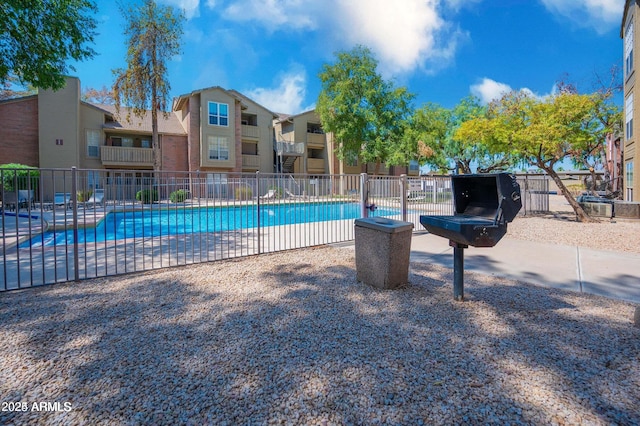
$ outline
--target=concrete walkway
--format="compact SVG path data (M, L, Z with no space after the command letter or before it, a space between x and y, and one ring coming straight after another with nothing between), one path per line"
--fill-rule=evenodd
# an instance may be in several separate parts
M640 254L608 251L511 239L507 234L494 248L471 248L465 249L465 270L504 277L547 287L582 292L640 303ZM453 251L447 239L424 232L415 232L412 237L411 260L417 262L435 263L453 269Z

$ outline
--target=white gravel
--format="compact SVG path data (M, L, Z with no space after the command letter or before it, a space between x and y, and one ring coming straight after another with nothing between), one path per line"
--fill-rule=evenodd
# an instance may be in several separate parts
M640 424L640 329L632 325L636 305L586 294L558 291L467 272L465 276L465 303L455 302L451 296L452 271L440 266L412 263L408 287L393 291L378 291L356 281L353 250L322 247L131 275L0 294L0 401L2 405L0 424L155 424L229 425L242 424L559 424ZM545 219L515 221L509 234L526 236L525 221L534 229ZM60 411L33 411L33 403L60 403ZM27 407L27 412L15 412L16 407Z
M517 239L583 247L588 248L624 252L640 253L640 221L625 220L602 220L596 223L579 223L572 217L563 216L560 218L549 215L547 216L519 217L508 225L508 237Z

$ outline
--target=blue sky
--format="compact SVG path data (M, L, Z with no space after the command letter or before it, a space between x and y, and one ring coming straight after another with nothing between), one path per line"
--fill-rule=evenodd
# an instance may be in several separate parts
M471 93L487 101L510 89L527 89L538 95L552 93L555 82L567 74L582 92L592 91L596 72L606 75L612 65L622 65L622 43L619 36L624 0L245 0L158 0L162 3L183 9L188 19L185 23L182 53L169 63L169 75L173 96L216 85L237 90L276 112L297 113L314 107L320 88L318 76L323 64L334 61L334 52L362 44L371 48L379 62L379 70L384 77L406 87L416 95L414 104L416 108L430 101L449 108ZM98 34L94 48L99 53L95 58L74 65L83 88L109 86L113 83L112 69L125 66L125 45L122 16L113 0L98 0Z

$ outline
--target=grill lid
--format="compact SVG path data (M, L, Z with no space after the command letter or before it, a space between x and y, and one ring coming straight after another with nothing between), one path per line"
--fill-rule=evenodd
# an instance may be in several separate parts
M491 220L495 223L507 223L513 221L522 206L520 188L514 176L507 173L498 173L494 174L482 174L456 175L452 176L452 186L454 202L454 215L476 216Z

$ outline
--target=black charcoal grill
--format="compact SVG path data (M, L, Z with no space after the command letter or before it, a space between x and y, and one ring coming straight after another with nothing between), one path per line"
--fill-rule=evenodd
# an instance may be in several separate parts
M454 251L454 299L462 301L464 297L463 281L464 267L464 249L470 246L477 247L494 247L507 232L507 223L513 221L522 206L520 188L514 176L506 173L484 174L458 175L452 176L452 186L454 209L454 216L420 216L420 223L431 233L449 239Z

